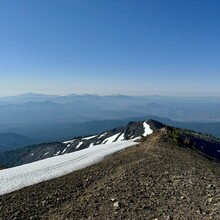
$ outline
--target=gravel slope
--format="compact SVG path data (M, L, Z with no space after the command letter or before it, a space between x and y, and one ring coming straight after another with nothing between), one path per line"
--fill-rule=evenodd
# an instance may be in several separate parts
M152 219L201 219L220 219L220 165L211 161L192 151L178 146L168 137L164 128L160 131L156 132L151 135L142 143L118 153L95 165L59 178L28 187L12 193L4 195L0 197L0 219L48 219L52 220L57 219Z

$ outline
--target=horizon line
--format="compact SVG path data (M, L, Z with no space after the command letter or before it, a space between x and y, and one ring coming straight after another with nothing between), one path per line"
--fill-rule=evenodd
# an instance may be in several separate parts
M76 93L58 94L47 93L35 92L26 92L22 93L9 95L0 95L0 98L4 98L15 97L32 95L41 96L50 96L59 97L76 96L97 96L101 97L114 96L118 96L137 97L171 97L190 98L209 98L211 97L216 98L220 98L220 94L198 94L180 93L174 95L172 94L153 94L155 93L150 94L132 95L120 93L105 94L87 93Z

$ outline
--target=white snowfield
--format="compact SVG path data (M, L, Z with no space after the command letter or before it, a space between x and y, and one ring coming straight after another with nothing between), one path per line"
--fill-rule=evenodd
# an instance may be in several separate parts
M105 139L102 143L103 144L95 145L91 143L89 148L71 153L62 155L58 155L60 152L59 150L56 154L57 156L45 159L31 163L11 168L0 170L0 195L6 194L24 187L39 183L40 182L59 177L72 172L89 166L98 162L102 160L107 156L121 150L137 144L135 141L141 137L137 137L131 140L124 140L124 133L122 134L119 133ZM143 124L144 130L143 136L147 136L153 132L147 122L146 120ZM76 149L80 147L83 143L83 140L88 140L93 138L97 136L97 135L94 136L86 137L81 140L76 147ZM66 149L75 141L75 139L62 142L68 146L61 153L65 153ZM103 133L99 138L104 136L108 133ZM49 152L45 153L46 156Z
M96 163L102 160L107 156L121 150L137 144L134 140L127 140L125 141L119 141L111 143L102 144L72 153L57 156L31 163L3 170L0 171L0 195L2 195L22 188L28 186L47 180L59 177L61 176L86 167Z
M152 132L153 134L153 131L147 123L147 122L146 120L143 124L144 129L144 133L143 136L145 136L146 138L146 136L151 134Z
M116 138L121 134L119 133L118 133L114 135L109 137L104 140L103 140L102 144L105 144L114 142Z

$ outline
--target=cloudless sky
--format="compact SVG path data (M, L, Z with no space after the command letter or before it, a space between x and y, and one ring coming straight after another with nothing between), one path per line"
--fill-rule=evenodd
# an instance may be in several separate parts
M215 0L0 0L0 96L12 95L30 92L53 94L84 93L109 94L148 95L156 94L173 95L220 95L220 0Z

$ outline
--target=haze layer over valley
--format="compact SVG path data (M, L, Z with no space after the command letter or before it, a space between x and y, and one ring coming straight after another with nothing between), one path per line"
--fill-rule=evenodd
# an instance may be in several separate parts
M185 128L189 128L206 133L212 134L220 137L220 103L220 98L214 97L179 97L157 96L136 96L114 95L108 96L88 95L78 95L74 94L65 96L36 94L32 93L23 94L23 95L0 98L0 130L1 136L0 147L0 151L10 150L19 147L43 142L60 141L76 136L89 135L116 127L125 125L132 120L143 120L147 118L154 118L171 125Z

